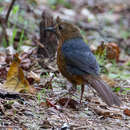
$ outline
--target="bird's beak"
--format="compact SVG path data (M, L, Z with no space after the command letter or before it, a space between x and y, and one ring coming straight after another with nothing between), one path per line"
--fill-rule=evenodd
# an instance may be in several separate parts
M47 27L43 30L46 31L48 31L56 33L56 28L54 27L49 26L51 27Z

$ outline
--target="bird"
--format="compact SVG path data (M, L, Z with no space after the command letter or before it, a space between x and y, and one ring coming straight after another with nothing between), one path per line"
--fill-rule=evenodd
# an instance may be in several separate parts
M52 32L56 34L58 40L57 55L57 63L59 70L64 77L72 84L72 88L76 88L77 85L81 85L81 93L80 102L81 102L83 95L85 85L88 85L95 89L98 94L102 99L108 106L116 105L117 106L121 106L121 101L117 95L112 91L108 84L103 81L100 76L100 70L99 65L94 55L91 51L89 47L85 42L83 37L80 32L80 29L75 25L67 21L62 20L60 17L57 17L56 20L56 24L52 26L47 27L43 30Z

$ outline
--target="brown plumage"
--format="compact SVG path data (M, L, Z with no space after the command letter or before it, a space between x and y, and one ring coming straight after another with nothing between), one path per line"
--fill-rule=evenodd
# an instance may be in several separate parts
M54 27L49 27L44 30L48 31L52 31L56 33L57 37L59 42L57 52L57 63L59 70L65 78L66 77L73 85L73 87L76 87L76 85L81 85L82 90L81 95L81 101L83 96L84 86L85 84L89 84L92 88L94 88L105 102L110 106L114 104L115 105L120 106L121 104L121 102L117 95L112 92L110 88L100 77L99 70L99 66L94 55L92 53L90 49L86 43L84 41L77 26L71 24L63 21L58 17L56 21L57 21L57 25Z

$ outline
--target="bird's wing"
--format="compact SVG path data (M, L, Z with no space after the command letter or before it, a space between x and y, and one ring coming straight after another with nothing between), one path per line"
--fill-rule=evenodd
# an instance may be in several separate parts
M71 72L74 74L77 74L77 72L82 72L86 74L90 74L97 75L99 74L99 66L97 62L95 57L88 46L81 38L76 38L74 39L73 39L65 41L62 47L62 52L64 56L66 64L67 64L68 68L75 68L72 70L76 70ZM70 69L69 71L71 71Z

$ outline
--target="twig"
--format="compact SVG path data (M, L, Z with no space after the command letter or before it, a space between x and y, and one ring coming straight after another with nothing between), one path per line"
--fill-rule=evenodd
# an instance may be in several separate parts
M4 20L1 16L0 18L0 22L2 27L2 38L4 36L7 43L8 43L8 37L6 29L5 18Z
M18 93L5 92L0 92L0 98L6 99L4 98L8 99L6 98L13 99L21 99L21 98Z
M44 45L37 40L34 39L34 41L39 47L40 45L40 47L45 49L45 51L47 51Z
M12 1L7 12L5 19L5 24L7 24L10 13L16 0L12 0Z
M12 9L15 2L15 0L12 0L12 1L7 12L5 19L0 16L0 21L2 28L2 38L1 39L4 37L6 41L7 45L9 45L8 41L8 37L6 29L8 20L11 10Z
M22 130L22 127L16 126L0 126L0 128L1 130L3 129L7 130L5 129L21 129Z
M75 130L86 129L90 129L90 126L86 125L88 126L81 126L73 129Z
M2 33L1 37L2 35L1 39L3 39L3 37L4 37L8 45L8 37L6 29L5 18L4 20L1 16L0 18L0 23L2 27Z
M27 93L23 93L15 92L8 92L4 90L0 89L0 98L5 99L9 99L7 100L12 99L17 99L24 100L23 96L24 98L24 96L34 98L37 96Z

